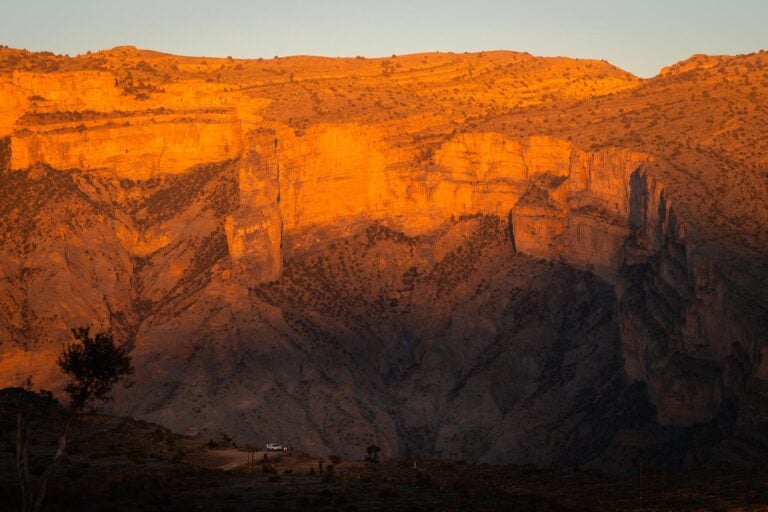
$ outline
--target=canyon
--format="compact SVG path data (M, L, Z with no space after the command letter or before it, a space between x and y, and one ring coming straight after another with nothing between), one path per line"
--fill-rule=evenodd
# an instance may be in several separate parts
M133 387L116 393L114 411L207 437L227 433L240 442L279 440L309 452L358 456L374 441L388 454L567 467L584 465L619 471L652 462L673 467L759 463L768 447L768 230L768 111L768 54L693 57L643 81L603 61L537 57L513 52L416 54L377 59L300 57L250 60L183 57L126 47L73 57L0 48L0 384L60 388L55 360L72 327L83 325L110 331L130 345L136 371Z

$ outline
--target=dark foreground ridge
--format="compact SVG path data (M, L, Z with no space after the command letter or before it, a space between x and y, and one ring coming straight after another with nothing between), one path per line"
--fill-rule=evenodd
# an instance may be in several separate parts
M58 472L51 479L46 511L132 511L136 510L173 511L333 510L350 511L376 510L399 511L424 510L440 511L459 510L491 511L504 510L563 511L580 510L732 510L763 511L768 495L764 483L768 474L764 471L730 473L706 471L672 473L649 470L634 476L611 476L595 471L546 471L527 466L476 465L444 460L384 460L380 465L331 457L325 460L296 453L268 454L269 465L262 464L263 453L256 452L256 464L249 467L247 451L226 442L181 436L155 424L107 415L82 415L72 424L70 450ZM0 502L3 510L15 510L18 499L14 462L15 416L20 409L32 416L32 473L40 471L55 448L63 410L54 399L16 388L0 390Z

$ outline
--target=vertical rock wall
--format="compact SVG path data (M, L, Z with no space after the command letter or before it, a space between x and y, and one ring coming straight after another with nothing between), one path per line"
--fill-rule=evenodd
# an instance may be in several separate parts
M646 173L638 171L631 175L630 235L626 244L626 258L617 287L619 298L619 320L624 348L625 368L630 377L647 382L651 397L657 404L659 421L666 424L688 425L718 417L743 421L763 421L767 419L764 405L768 399L768 374L766 334L768 326L768 313L748 291L749 287L736 282L738 270L725 268L709 255L700 250L688 232L686 222L676 214L673 202L666 196L664 186Z

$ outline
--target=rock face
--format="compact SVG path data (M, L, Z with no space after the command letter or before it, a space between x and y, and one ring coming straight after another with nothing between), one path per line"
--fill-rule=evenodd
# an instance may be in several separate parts
M657 404L659 420L665 424L686 425L707 420L736 410L743 421L760 422L766 419L764 384L768 375L764 366L765 310L755 303L752 297L741 295L740 288L721 264L708 255L698 252L696 246L689 242L686 223L678 214L663 185L646 173L637 171L631 178L632 210L630 216L631 234L626 243L627 264L622 267L621 294L619 313L627 374L632 378L646 381Z
M755 435L768 419L768 295L760 284L768 273L764 236L752 228L766 204L756 204L740 232L733 222L705 221L689 191L708 199L706 175L696 180L677 159L684 157L699 166L721 161L725 173L742 164L732 186L764 186L737 152L665 152L655 143L612 139L611 130L589 131L632 113L685 108L673 101L660 108L655 83L668 96L710 78L685 67L644 83L607 64L500 52L469 55L427 54L379 60L292 58L267 62L184 58L126 48L74 58L0 51L0 385L17 384L32 376L37 387L59 386L55 356L70 327L85 324L112 331L132 345L137 385L117 395L116 409L184 431L228 432L241 440L281 440L312 452L357 455L373 441L390 453L557 465L631 466L651 453L679 466L686 460L730 460L735 440ZM698 450L707 427L718 431L707 454ZM689 136L709 141L706 129L692 128ZM655 448L672 439L683 447L676 451ZM601 106L585 117L584 98ZM750 56L749 73L765 63ZM747 119L740 141L753 132Z
M623 253L622 246L629 233L627 220L630 207L630 176L651 158L647 155L616 148L610 148L594 153L587 153L555 139L532 138L528 144L530 165L528 169L531 184L512 210L516 246L523 252L548 259L561 259L577 266L587 267L604 277L610 278L622 264Z

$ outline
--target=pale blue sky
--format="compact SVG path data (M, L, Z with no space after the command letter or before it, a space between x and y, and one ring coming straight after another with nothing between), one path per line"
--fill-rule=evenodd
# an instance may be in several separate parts
M697 53L747 53L768 47L768 0L542 0L530 1L508 0L338 0L334 1L310 0L207 0L0 0L0 45L75 54L127 44L179 54L207 56L264 57L304 54L335 56L379 56L427 51L473 51L499 49L527 51L535 55L558 55L604 59L641 76L654 76L660 68Z

